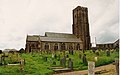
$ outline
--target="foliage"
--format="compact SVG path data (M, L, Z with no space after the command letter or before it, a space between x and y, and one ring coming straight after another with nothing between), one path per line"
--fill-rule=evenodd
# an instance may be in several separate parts
M49 53L41 53L43 54L37 53L23 53L19 55L10 53L6 55L9 55L7 59L6 57L7 64L8 63L18 62L21 58L24 59L25 59L25 65L23 67L24 69L22 73L20 70L21 66L0 66L0 75L46 75L54 73L54 71L47 68L54 66L60 66L60 60L58 60L59 58L62 59L64 57L64 53L60 52L56 52L56 58L52 58L52 54L51 53L47 54ZM86 55L87 61L94 61L94 57L98 57L98 61L95 62L96 66L99 66L107 64L114 62L115 58L118 58L119 57L119 53L115 51L114 50L108 58L106 55L106 51L99 51L99 56L94 53L90 51L86 51L85 53ZM87 65L86 64L82 62L82 60L79 56L80 52L82 57L83 55L83 53L79 51L75 51L73 55L71 53L70 55L68 51L64 52L69 56L67 59L66 57L66 67L68 66L68 62L69 58L72 58L71 59L73 62L73 69L76 70L82 70L87 69ZM44 59L47 57L47 60ZM12 58L10 61L10 57ZM56 64L53 64L54 63Z
M2 54L2 50L0 50L0 54Z
M19 51L19 53L25 53L25 51L22 47Z

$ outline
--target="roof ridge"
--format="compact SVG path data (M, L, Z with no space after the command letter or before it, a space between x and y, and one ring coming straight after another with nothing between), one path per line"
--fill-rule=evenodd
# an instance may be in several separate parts
M48 33L59 34L67 34L74 35L70 33L65 33L61 32L63 33L57 32L45 32L45 34Z

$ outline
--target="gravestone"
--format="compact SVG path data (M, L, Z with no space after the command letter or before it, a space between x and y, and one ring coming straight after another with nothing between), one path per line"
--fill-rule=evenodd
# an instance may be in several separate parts
M23 72L24 70L23 64L24 66L25 64L25 62L22 58L20 61L20 72Z
M84 53L82 60L84 65L85 63L87 65L86 53L85 55Z
M64 56L60 61L60 65L64 67L66 67L66 58Z
M110 56L110 50L107 50L106 53L107 56Z
M94 75L96 73L94 72L95 66L95 62L89 61L88 64L88 75Z
M20 61L20 65L25 65L25 59L23 60L22 58Z
M119 75L119 59L115 59L115 63L116 69L116 75Z
M56 53L54 56L55 60L57 57Z
M73 63L71 59L72 58L69 58L68 63L68 68L70 68L70 70L73 70Z

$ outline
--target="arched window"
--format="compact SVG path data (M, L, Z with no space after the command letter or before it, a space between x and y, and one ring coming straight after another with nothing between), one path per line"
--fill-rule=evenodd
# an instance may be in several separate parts
M35 44L33 42L32 47L33 48L35 48Z
M49 44L47 43L45 43L45 50L49 50Z
M61 46L61 50L65 50L65 43L62 43Z
M59 44L55 43L54 48L54 50L58 50L58 45Z
M76 49L79 50L80 50L80 44L77 44Z

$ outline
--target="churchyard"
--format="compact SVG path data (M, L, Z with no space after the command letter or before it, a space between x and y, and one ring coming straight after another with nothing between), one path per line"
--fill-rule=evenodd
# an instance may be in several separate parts
M119 58L119 51L117 50L95 50L97 51L88 50L83 53L82 51L75 51L70 50L72 51L59 51L51 52L45 51L37 53L33 52L34 53L4 53L0 54L0 75L51 75L58 72L71 71L77 71L84 70L88 69L88 61L94 61L95 63L95 67L96 67L108 64L115 62L115 60Z

